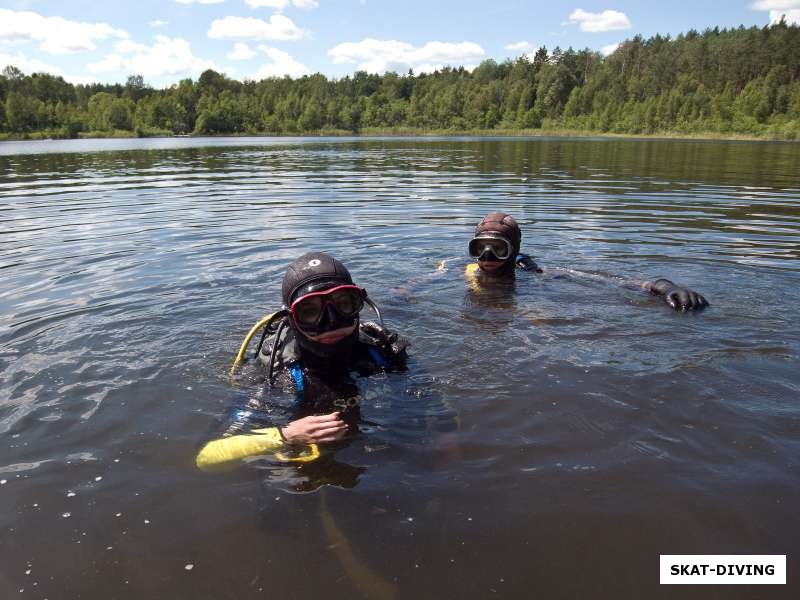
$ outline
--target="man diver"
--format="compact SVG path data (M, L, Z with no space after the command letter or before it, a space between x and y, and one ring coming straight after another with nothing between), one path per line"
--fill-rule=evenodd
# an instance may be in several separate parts
M267 368L267 378L295 395L286 425L272 425L273 418L258 399L251 400L247 408L236 411L221 437L205 444L197 456L196 463L200 469L207 470L257 455L271 454L279 460L309 462L319 457L318 445L336 442L355 432L360 419L360 394L351 373L366 376L380 372L405 369L407 341L375 322L360 323L360 311L368 303L380 318L380 313L363 288L355 285L347 268L339 261L325 253L312 252L303 255L290 264L282 282L283 310L276 313L266 323L257 357ZM270 343L264 344L267 334L271 334Z
M468 247L470 255L477 261L466 266L466 276L472 285L481 280L496 278L514 278L516 269L540 273L544 272L529 255L520 253L522 234L519 226L513 217L503 212L491 212L478 223ZM692 290L678 285L667 279L661 278L656 280L642 281L626 281L623 285L636 289L642 289L662 298L671 307L677 311L699 311L710 305L703 296Z

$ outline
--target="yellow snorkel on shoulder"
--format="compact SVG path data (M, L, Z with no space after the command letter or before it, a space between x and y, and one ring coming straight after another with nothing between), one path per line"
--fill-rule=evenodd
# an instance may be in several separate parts
M237 367L245 361L247 349L252 339L260 330L264 329L264 336L271 324L277 319L286 317L289 311L283 310L279 310L264 317L253 326L245 337L235 358L230 370L230 375L234 374ZM262 340L259 346L259 350L264 338L262 335Z

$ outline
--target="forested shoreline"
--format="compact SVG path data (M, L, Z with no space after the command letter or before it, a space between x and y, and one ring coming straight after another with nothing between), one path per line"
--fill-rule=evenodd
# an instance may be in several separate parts
M771 26L686 32L674 38L659 36L626 40L607 58L593 51L541 47L535 54L499 63L488 59L473 70L447 68L428 74L369 74L362 71L337 80L319 74L293 79L289 77L240 82L213 71L204 71L197 81L187 78L164 90L153 89L138 75L129 76L125 84L74 85L57 76L41 73L27 74L8 66L0 76L0 139L184 135L303 135L375 133L474 132L482 134L568 130L602 134L742 136L792 140L800 139L800 27L781 22Z

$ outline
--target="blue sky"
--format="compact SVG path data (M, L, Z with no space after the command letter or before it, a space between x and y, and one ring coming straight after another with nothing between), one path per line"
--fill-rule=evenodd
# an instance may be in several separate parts
M486 58L501 60L533 51L540 45L582 48L608 52L619 42L634 35L675 34L694 28L765 25L785 14L790 22L800 23L800 0L756 0L644 2L577 1L556 2L496 0L487 1L291 0L138 0L134 1L60 0L0 0L0 68L11 63L26 72L43 71L58 74L73 82L124 82L129 74L142 74L148 84L162 88L211 67L239 80L320 72L330 77L340 77L361 69L376 72L429 71L444 65L473 67Z

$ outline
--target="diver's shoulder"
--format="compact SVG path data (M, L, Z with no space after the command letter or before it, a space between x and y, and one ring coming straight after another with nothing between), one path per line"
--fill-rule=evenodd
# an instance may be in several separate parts
M294 331L290 327L286 327L271 336L267 337L258 354L258 359L265 367L269 366L273 352L275 353L273 364L273 368L278 369L282 369L286 368L299 361L299 355ZM280 335L280 338L276 340L276 335Z
M360 323L358 344L373 363L381 369L388 369L402 367L407 359L406 349L410 344L409 340L379 323L369 321Z

